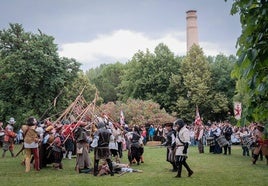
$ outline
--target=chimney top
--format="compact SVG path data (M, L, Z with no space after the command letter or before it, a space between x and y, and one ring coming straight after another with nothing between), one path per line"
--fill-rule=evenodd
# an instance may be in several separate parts
M192 12L195 13L198 11L194 10L189 10L185 12L187 13L187 14Z

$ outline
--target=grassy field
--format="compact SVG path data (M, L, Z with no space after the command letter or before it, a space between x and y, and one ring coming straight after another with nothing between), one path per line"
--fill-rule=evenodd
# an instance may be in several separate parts
M72 186L95 185L109 186L122 185L147 185L151 185L155 186L162 185L167 185L194 186L198 185L203 186L239 185L250 186L268 185L268 167L265 160L257 162L256 166L251 164L251 158L242 156L241 146L237 145L238 146L232 146L232 155L227 155L219 154L217 155L208 153L208 149L206 146L204 154L199 154L197 148L198 147L190 147L189 152L189 157L187 161L195 173L189 178L185 169L183 167L182 178L173 178L177 174L170 171L171 167L169 163L165 161L166 150L165 147L153 146L145 146L145 151L144 155L145 163L138 165L133 165L132 168L143 170L143 173L127 173L121 176L117 174L113 177L109 176L95 177L91 174L79 174L74 170L75 162L75 157L71 160L63 159L64 169L59 171L51 169L53 167L48 167L37 172L32 169L29 173L24 173L24 167L20 164L23 158L22 154L16 158L11 158L8 152L6 158L0 158L0 178L1 186L22 186L26 185L49 186ZM126 151L121 163L127 163L126 156ZM93 153L90 153L91 161ZM15 148L18 152L19 147Z

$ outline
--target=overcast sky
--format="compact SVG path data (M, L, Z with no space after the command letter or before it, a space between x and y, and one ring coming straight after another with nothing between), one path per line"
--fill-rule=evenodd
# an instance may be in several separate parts
M236 42L241 32L241 27L238 15L234 16L230 15L232 0L225 1L223 0L0 0L0 30L9 29L9 23L17 23L21 24L26 32L38 33L39 28L43 33L55 37L55 42L58 46L60 56L71 57L82 63L82 69L86 70L90 68L94 68L102 64L114 63L118 61L124 63L131 59L138 50L144 51L148 49L153 53L156 46L160 43L165 43L175 55L181 56L186 54L186 11L191 10L197 10L198 21L199 43L205 54L214 56L221 53L227 55L236 54Z

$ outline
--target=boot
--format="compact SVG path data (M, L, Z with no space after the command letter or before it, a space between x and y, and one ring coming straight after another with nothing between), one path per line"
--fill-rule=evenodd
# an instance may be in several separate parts
M59 165L59 169L63 169L63 166L62 161Z
M96 176L98 175L98 162L99 164L98 160L95 160L94 167L94 174L93 172L94 176Z
M252 156L252 163L255 164L256 164L257 158L258 160L258 155L254 154Z
M185 162L183 162L184 167L187 169L188 173L188 177L192 177L190 176L194 173L193 172L190 168L188 164Z
M190 176L194 173L191 169L189 173L188 171L188 177L192 177Z
M11 157L14 157L14 155L13 151L10 151L11 155Z
M178 169L175 163L172 163L173 168L172 171L173 172L177 172L178 170Z
M2 158L5 158L6 151L3 151L2 156Z
M227 155L227 146L224 146L224 155Z
M261 152L260 155L260 161L263 161L263 156Z
M68 154L68 159L71 159L72 157L72 151L69 151Z
M177 176L176 174L175 178L180 178L181 177L182 165L183 164L179 163L178 167Z
M90 172L91 170L88 168L84 168L86 169L79 169L79 173L86 173L86 174Z
M114 176L113 167L111 160L107 160L108 165L110 170L110 175L113 176Z
M66 152L64 154L63 152L63 157L65 160L67 153Z
M139 157L141 158L141 163L144 163L144 157L143 156Z

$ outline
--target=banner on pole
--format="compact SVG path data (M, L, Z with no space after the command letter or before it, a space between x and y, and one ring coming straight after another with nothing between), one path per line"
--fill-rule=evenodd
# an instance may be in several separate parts
M242 109L242 105L241 102L234 102L234 115L235 119L240 120L241 118Z
M196 111L195 122L194 122L196 125L200 125L201 123L201 118L199 112L198 106L196 106Z
M122 127L125 123L125 120L123 111L121 109L120 114L120 123Z

